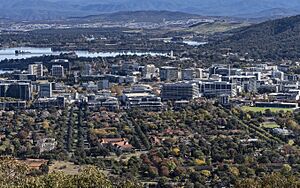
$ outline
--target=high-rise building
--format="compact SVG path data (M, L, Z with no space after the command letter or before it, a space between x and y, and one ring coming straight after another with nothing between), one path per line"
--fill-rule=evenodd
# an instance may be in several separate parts
M52 83L42 83L40 84L39 85L39 97L44 98L51 98L52 96Z
M200 96L199 93L199 85L195 83L191 83L179 82L177 83L167 83L163 85L161 93L161 96L163 100L189 100L197 98Z
M157 67L156 69L155 65L151 64L147 65L144 67L143 73L143 77L147 79L153 79L151 78L158 76L156 75L157 73Z
M27 83L0 83L0 97L4 97L20 99L25 100L30 100L32 96L32 91L31 84Z
M164 66L166 67L161 67L160 70L160 80L163 81L177 81L179 78L179 72L177 67L170 67Z
M64 67L61 65L52 65L52 69L51 73L52 71L52 76L57 77L64 77Z
M43 68L43 64L41 63L34 63L36 64L32 64L28 65L28 73L31 75L36 75L38 77L43 77L43 73L44 69Z

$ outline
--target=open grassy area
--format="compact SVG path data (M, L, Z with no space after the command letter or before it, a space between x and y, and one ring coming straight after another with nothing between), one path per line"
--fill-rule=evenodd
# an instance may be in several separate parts
M243 105L242 110L246 111L261 112L265 112L265 110L270 109L272 113L273 112L285 111L283 112L291 111L292 113L293 109L291 108L270 108L254 107L248 106L244 106Z
M78 174L81 169L84 168L84 164L83 166L75 165L74 163L63 161L55 161L54 164L50 165L49 170L49 172L53 172L57 171L56 172L60 171L65 173L68 174L75 175L73 174Z
M279 128L280 127L277 123L273 122L265 122L260 125L264 128L268 128L272 129L275 128Z
M206 23L200 24L196 26L194 26L186 30L189 31L194 32L200 34L211 35L217 33L225 32L231 30L250 25L249 23L243 23L245 22L239 23L238 23L220 22L216 22L212 23Z

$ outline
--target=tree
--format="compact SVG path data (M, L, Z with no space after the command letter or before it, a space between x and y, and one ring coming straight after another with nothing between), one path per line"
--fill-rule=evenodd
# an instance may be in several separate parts
M76 187L87 188L107 188L112 187L112 183L106 178L100 169L93 167L87 167L89 168L85 168L79 175L75 175L75 179L77 183Z
M288 164L284 164L281 170L281 173L285 175L291 174L290 173L292 169L292 167Z
M163 166L160 168L160 175L165 177L169 177L170 172L168 168L169 167Z
M15 160L9 159L1 159L0 162L0 187L9 187L10 184L13 188L13 186L18 186L16 185L24 183L25 177L26 179L26 175L29 171L29 168L25 165Z
M153 178L158 176L158 169L157 168L153 166L149 166L148 171L149 172L149 176Z

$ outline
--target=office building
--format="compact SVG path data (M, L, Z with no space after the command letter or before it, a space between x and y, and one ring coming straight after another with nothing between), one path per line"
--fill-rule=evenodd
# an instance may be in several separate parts
M189 100L197 98L200 96L199 93L199 85L195 83L191 83L180 82L176 83L167 83L163 85L161 93L161 96L164 101L169 100Z
M55 77L64 77L64 67L61 65L53 65L51 71L52 69L51 73L52 71L52 76Z
M40 98L37 100L35 100L32 106L34 107L32 108L44 109L56 107L54 108L64 108L66 103L65 97L61 96L62 97L52 98Z
M11 110L16 109L25 109L27 106L26 101L3 101L5 102L0 102L0 109L4 110L7 109Z
M284 80L284 72L278 71L272 71L272 78L279 79L280 80Z
M22 81L26 80L31 81L36 81L37 80L37 76L36 75L28 74L15 74L11 77L13 77L13 79Z
M160 70L160 80L163 81L177 81L179 78L179 72L177 67L170 67L164 66L166 67L161 67Z
M155 111L157 110L161 110L162 106L161 98L153 94L147 93L124 93L122 96L122 101L128 109L133 108L140 108L146 110L151 110Z
M195 68L196 78L202 79L203 77L203 69L199 68Z
M222 77L222 81L224 81L236 84L241 90L243 92L256 92L257 90L257 77L254 75L250 76L252 75L244 76L246 75L236 75L232 76L226 76Z
M60 65L64 67L64 69L68 69L66 70L70 71L72 65L70 61L67 59L53 59L55 60L51 60L50 63L50 64L55 65Z
M224 76L236 75L240 75L242 71L241 69L233 68L229 65L214 65L209 68L209 75L213 75L216 74Z
M150 64L148 65L146 65L143 70L143 77L147 79L151 79L157 76L157 72L158 72L156 67L154 66L156 65Z
M226 106L230 104L230 99L229 95L223 94L224 95L220 95L219 98L219 103L224 106Z
M182 69L181 72L181 76L182 80L192 80L196 78L198 78L202 79L203 70L199 68L189 68L187 69Z
M193 80L196 76L196 74L195 69L191 68L187 69L182 69L181 72L182 80Z
M0 97L15 98L15 99L30 100L32 97L32 91L31 84L27 83L0 83Z
M34 63L36 64L32 64L28 65L28 73L31 75L36 75L38 77L43 77L43 73L44 69L43 68L43 64L41 63Z
M39 85L39 97L44 98L51 98L52 96L52 83L42 83L40 84Z
M219 96L225 94L231 96L236 96L237 92L236 84L223 81L201 81L199 82L200 92L205 96L210 97L214 97Z

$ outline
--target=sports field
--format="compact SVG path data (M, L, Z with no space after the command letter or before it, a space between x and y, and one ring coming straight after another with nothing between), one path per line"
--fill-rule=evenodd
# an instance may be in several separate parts
M271 129L275 128L279 128L280 127L277 123L273 122L265 122L261 124L261 127Z
M241 108L245 111L261 112L265 112L265 110L270 109L272 113L273 112L277 112L282 111L286 112L288 111L292 112L294 110L291 108L269 108L265 107L267 108L259 107L244 106Z

